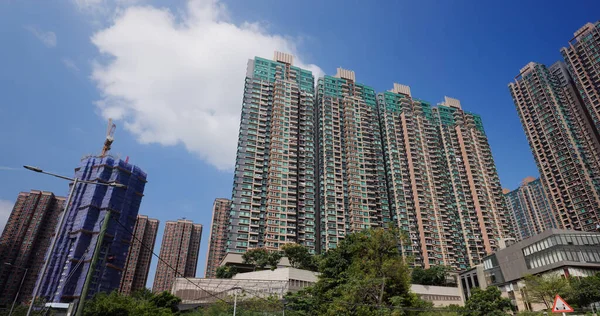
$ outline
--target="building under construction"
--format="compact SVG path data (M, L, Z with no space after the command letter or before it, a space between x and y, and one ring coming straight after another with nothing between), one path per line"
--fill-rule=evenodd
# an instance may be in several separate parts
M119 287L132 237L131 233L135 225L146 181L146 175L141 169L122 160L117 160L109 156L102 157L90 156L82 159L79 167L75 169L75 177L81 180L106 183L113 182L126 185L126 188L120 188L81 183L74 190L71 204L68 208L63 229L59 234L55 250L49 257L48 271L42 280L40 296L51 302L71 302L80 296L106 212L112 212L112 217L108 225L90 286L89 298L98 292L111 292Z

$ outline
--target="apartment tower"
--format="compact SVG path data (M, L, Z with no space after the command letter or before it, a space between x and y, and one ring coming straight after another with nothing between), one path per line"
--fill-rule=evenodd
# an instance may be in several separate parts
M227 252L242 253L248 249L263 247L269 250L278 250L280 246L286 243L299 243L309 247L314 254L316 245L315 226L315 190L314 97L314 79L311 72L294 66L292 55L276 52L273 61L257 57L248 62L243 98L241 119L228 232Z
M153 293L159 293L165 291L170 291L175 277L195 277L202 231L202 225L193 223L191 220L181 219L176 221L167 221L165 225L161 247L159 256L163 260L159 260L156 271L153 287Z
M54 235L58 219L64 208L65 198L56 196L51 192L33 190L29 192L20 192L0 238L0 306L9 306L15 298L20 302L25 302L31 299L35 284L44 261L50 242ZM19 297L15 297L19 291Z
M557 224L559 228L589 231L595 229L599 219L600 201L598 183L599 158L595 151L594 144L593 129L585 113L577 103L577 90L569 87L571 80L568 73L564 72L560 63L554 65L549 69L544 65L531 62L521 69L520 73L509 86L510 91L517 109L540 174L540 178Z
M376 94L373 88L357 82L354 71L338 68L335 76L325 76L318 80L316 103L318 126L317 132L318 176L319 186L318 197L320 250L336 248L339 242L348 234L372 227L380 227L391 220L385 183L385 174L377 107Z
M110 292L119 288L128 253L134 227L143 195L147 175L139 168L122 160L117 160L109 156L100 157L90 156L82 159L78 168L75 169L75 178L92 182L114 182L125 185L125 189L91 184L79 183L73 193L72 201L68 209L63 230L59 233L55 250L49 257L48 272L40 279L41 285L40 296L51 302L69 303L80 297L98 237L106 212L112 212L100 250L101 255L96 263L94 275L90 283L88 298L99 292Z
M513 218L516 231L516 239L522 240L538 234L550 228L557 228L556 220L552 212L540 179L539 178L527 177L522 182L519 188L511 191L505 188L504 192L507 206Z
M222 259L225 257L226 253L227 233L229 213L231 208L231 200L220 198L216 198L213 205L212 218L208 247L207 262L205 272L205 278L216 278L216 271Z
M145 287L147 280L152 257L152 252L154 248L159 224L159 220L150 218L144 215L138 215L133 232L133 236L127 257L120 285L119 291L124 294L128 295Z
M481 119L478 115L463 111L459 100L447 97L443 103L433 106L424 101L413 98L409 86L394 84L393 90L378 94L378 100L384 152L387 187L392 220L400 229L408 234L409 244L403 247L404 253L413 257L416 265L427 267L434 265L447 265L459 270L480 263L482 258L497 248L499 239L510 237L510 225L495 165Z
M273 250L290 241L305 245L313 252L321 252L334 248L349 234L369 228L395 225L408 235L410 241L402 247L404 252L415 258L415 264L427 267L440 264L462 269L480 262L482 257L496 249L499 239L510 237L510 222L488 141L479 116L462 110L459 100L448 98L438 106L413 98L409 87L395 84L391 91L377 94L372 87L358 82L353 71L339 67L334 76L324 76L318 79L315 89L311 72L294 67L291 55L276 53L273 61L257 57L249 62L245 86L231 209L227 231L226 252L244 252L248 249L262 247Z
M582 106L585 110L579 115L589 121L594 128L590 131L585 131L588 138L593 138L592 144L595 146L594 151L595 159L600 159L600 146L598 143L600 139L598 132L600 129L600 21L593 23L588 23L574 33L574 37L569 42L569 46L560 49L575 85L574 92L576 101L580 103L576 104L578 111Z

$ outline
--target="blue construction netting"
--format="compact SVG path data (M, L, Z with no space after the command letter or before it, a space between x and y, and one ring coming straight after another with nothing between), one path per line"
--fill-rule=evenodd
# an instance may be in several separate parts
M88 184L79 184L74 193L72 204L68 211L64 229L59 235L55 252L50 256L49 270L42 282L41 296L53 302L69 302L80 295L90 263L91 258L106 212L110 211L111 215L126 226L129 230L133 230L143 194L147 175L138 167L121 160L116 160L111 157L89 157L82 160L74 176L82 180L119 183L127 185L127 189ZM122 274L132 237L127 230L111 219L108 226L89 292L89 297L100 291L109 292L119 287Z

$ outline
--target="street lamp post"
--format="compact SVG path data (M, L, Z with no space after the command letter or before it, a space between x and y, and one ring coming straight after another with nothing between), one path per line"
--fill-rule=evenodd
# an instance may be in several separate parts
M234 287L229 290L234 290L234 303L233 316L236 316L237 304L237 300L238 290L244 290L240 287Z
M9 316L11 316L13 312L16 302L20 294L21 289L27 274L28 270L27 268L23 268L12 265L11 263L6 262L3 264L10 266L14 268L22 269L24 270L24 274L22 278L18 289L14 299L12 303L11 308L9 312Z
M105 183L94 181L87 181L76 178L72 178L44 171L37 167L25 165L24 168L38 173L42 173L73 182L69 195L66 202L64 211L61 213L55 233L50 245L39 276L35 286L32 298L28 309L27 316L30 316L33 310L35 300L39 294L41 283L45 275L46 275L51 256L54 252L58 238L64 227L67 212L69 211L69 207L71 203L76 186L80 183L83 183L97 185L102 185L120 188L126 187L125 185L114 182L109 183ZM96 251L99 247L97 246L93 256L97 256ZM88 271L94 268L91 265ZM87 276L86 278L86 284L87 282ZM80 304L81 306L84 300Z

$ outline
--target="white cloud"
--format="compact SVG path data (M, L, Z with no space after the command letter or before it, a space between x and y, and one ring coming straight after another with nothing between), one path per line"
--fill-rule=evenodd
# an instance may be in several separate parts
M0 170L7 171L13 171L20 170L20 169L12 167L4 166L0 166Z
M143 2L143 0L71 0L81 12L95 14L99 13L104 14L110 14L117 7L125 7L139 3Z
M31 25L30 25L23 27L37 37L44 45L50 48L56 47L57 43L57 38L55 33L50 31L44 31L39 28L39 27Z
M105 27L110 24L115 17L117 15L124 9L130 6L146 2L146 0L71 0L71 1L80 13L86 15L86 20L95 28Z
M183 144L189 151L198 155L201 159L221 170L231 170L234 166L245 73L248 59L257 56L271 58L275 50L282 51L298 55L293 38L281 35L271 34L259 24L247 22L236 24L229 21L227 11L224 5L214 0L189 0L185 11L177 15L168 10L148 6L142 7L130 7L119 14L112 25L94 34L92 40L102 54L109 57L107 61L94 63L92 77L103 97L96 103L103 116L123 121L125 128L136 136L139 142L169 145ZM318 77L323 73L318 66L305 64L296 56L294 64L312 70Z
M0 200L0 234L3 232L4 228L9 217L12 211L14 204L13 202L5 200Z
M66 68L70 70L75 72L79 72L80 70L73 60L69 58L64 58L63 57L62 62Z

